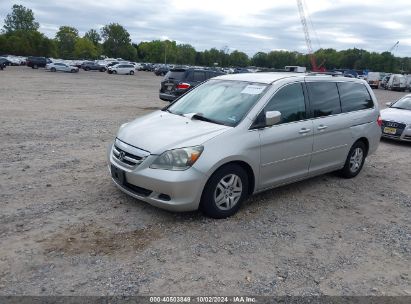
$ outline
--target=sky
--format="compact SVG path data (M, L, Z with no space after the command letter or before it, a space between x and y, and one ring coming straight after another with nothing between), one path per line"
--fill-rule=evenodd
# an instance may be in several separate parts
M201 1L191 0L30 0L26 1L8 0L0 0L0 27L3 27L3 20L10 11L13 4L21 4L33 10L36 19L40 24L40 31L53 38L60 25L76 26L82 36L90 28L99 29L104 25L114 22L121 23L129 32L133 42L169 39L193 45L197 50L209 49L213 47L230 51L237 50L245 52L250 56L260 51L283 50L307 52L296 0L281 1L275 0L205 0ZM346 49L355 47L378 52L388 51L399 40L398 46L393 50L395 56L411 56L411 0L303 0L312 42L313 49L324 48Z

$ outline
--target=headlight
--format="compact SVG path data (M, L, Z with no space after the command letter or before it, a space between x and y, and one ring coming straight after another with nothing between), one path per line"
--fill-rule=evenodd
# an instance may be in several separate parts
M175 170L185 170L189 168L197 161L201 154L203 150L203 146L196 146L194 147L190 147L178 149L170 150L163 153L154 161L150 168L154 169Z

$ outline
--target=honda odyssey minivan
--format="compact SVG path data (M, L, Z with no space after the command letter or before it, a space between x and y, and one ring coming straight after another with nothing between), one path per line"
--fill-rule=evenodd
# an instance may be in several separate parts
M353 178L359 174L367 157L377 149L381 134L381 121L375 95L365 80L335 76L294 73L250 73L226 75L210 79L184 95L163 109L144 116L121 126L113 143L108 150L109 169L115 185L127 194L158 207L174 211L188 211L200 209L207 215L214 218L228 217L238 211L242 203L252 194L328 172L337 171L345 178Z

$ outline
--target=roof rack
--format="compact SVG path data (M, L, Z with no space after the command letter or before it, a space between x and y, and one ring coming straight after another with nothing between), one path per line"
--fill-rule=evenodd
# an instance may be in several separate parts
M316 76L327 75L336 77L337 76L343 76L345 75L339 72L309 72L307 73L306 74L306 75L311 76Z

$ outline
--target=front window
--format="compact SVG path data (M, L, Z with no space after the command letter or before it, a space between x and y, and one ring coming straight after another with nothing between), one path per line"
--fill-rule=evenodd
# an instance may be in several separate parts
M191 114L196 114L210 121L230 126L236 126L243 118L249 110L253 107L263 94L267 86L266 84L238 81L216 80L211 80L199 86L192 91L185 95L167 109L172 113L180 115Z
M411 110L411 96L406 96L396 102L391 106L391 108L395 108L407 110Z

